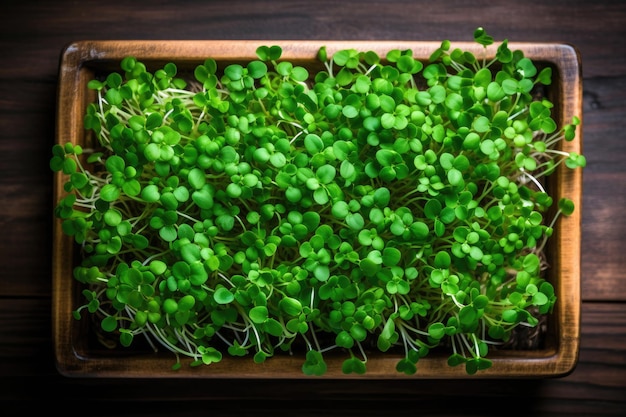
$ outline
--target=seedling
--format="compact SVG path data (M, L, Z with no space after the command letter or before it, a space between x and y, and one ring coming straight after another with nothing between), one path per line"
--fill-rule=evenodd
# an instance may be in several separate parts
M259 46L256 60L222 68L210 57L185 78L172 61L153 72L131 55L121 61L121 70L89 82L98 98L87 107L83 125L97 138L92 149L68 143L53 146L50 167L66 175L65 194L54 209L65 234L73 237L82 255L73 277L84 286L85 303L73 313L78 320L85 310L99 319L103 332L115 334L122 346L131 346L139 335L172 351L177 358L174 368L182 366L180 357L190 357L192 366L220 362L225 355L249 356L258 364L284 352L302 353L304 375L322 375L328 370L323 356L332 350L344 352L343 373L365 374L369 351L403 352L396 371L410 375L418 372L419 360L438 348L447 350L449 366L463 366L469 375L493 365L487 356L492 346L506 343L518 326L536 326L540 318L551 313L558 295L543 274L547 267L543 251L559 216L573 213L572 201L560 199L555 208L545 180L561 163L574 170L586 166L585 156L561 151L560 141L574 139L579 118L560 128L551 116L552 102L534 95L538 88L551 83L551 67L540 69L519 51L511 51L505 39L490 60L442 43L426 63L415 59L411 50L391 50L382 58L372 51L341 50L329 57L322 46L318 55L325 68L316 73L281 58L280 46ZM475 30L475 41L486 47L494 42L482 29Z

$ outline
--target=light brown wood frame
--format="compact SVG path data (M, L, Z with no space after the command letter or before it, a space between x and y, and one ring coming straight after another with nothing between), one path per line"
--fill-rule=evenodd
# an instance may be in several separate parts
M556 377L568 375L576 366L579 348L581 299L580 271L582 198L582 173L580 169L574 170L559 168L551 178L554 201L564 195L574 202L577 210L569 217L560 216L547 250L550 266L548 279L553 283L558 298L554 312L548 319L548 330L544 349L489 352L489 357L495 364L489 369L468 377L463 366L449 367L444 356L429 356L420 360L416 374L409 377L394 370L399 356L383 354L369 356L365 376L341 374L342 355L324 355L329 370L322 378L341 379L489 378ZM126 56L132 55L144 63L157 66L170 61L180 66L192 68L210 57L216 60L221 68L232 62L246 62L256 58L256 47L263 45L280 45L283 50L282 58L307 66L319 66L316 55L321 45L326 45L329 55L340 49L372 50L382 56L392 49L411 49L415 58L425 61L441 42L399 41L267 41L165 41L125 40L120 41L79 41L65 47L60 56L56 137L57 143L84 143L86 136L83 126L84 111L94 95L87 88L87 83L97 73L119 69L119 62ZM78 254L71 238L62 234L60 221L53 219L52 273L53 285L52 311L54 351L58 372L70 377L202 378L309 378L301 372L304 357L275 356L260 364L255 364L251 357L235 358L225 355L220 363L193 368L184 365L177 372L170 369L176 358L168 350L158 353L134 352L109 354L106 350L92 349L86 341L85 319L76 322L71 313L79 304L81 288L71 274ZM569 123L574 115L582 117L582 72L580 55L574 46L563 44L510 42L508 48L520 50L537 64L553 66L553 82L550 88L550 98L555 105L554 117L559 125ZM563 143L563 150L582 153L582 122L574 141ZM54 174L54 205L63 195L64 175ZM452 47L472 51L478 56L484 52L478 44L466 42L452 42ZM495 46L487 49L487 58L495 54Z

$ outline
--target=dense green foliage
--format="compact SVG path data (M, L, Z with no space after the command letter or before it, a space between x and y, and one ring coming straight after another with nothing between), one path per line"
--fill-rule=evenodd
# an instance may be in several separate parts
M342 50L329 57L322 46L319 56L326 68L316 73L282 59L280 46L263 46L257 49L258 60L219 68L213 58L196 67L193 76L183 78L173 62L153 72L132 56L121 61L121 71L89 82L99 98L86 109L85 126L98 140L93 150L69 143L54 145L50 168L67 175L66 194L54 211L67 235L73 236L83 254L73 276L84 285L85 304L74 312L77 319L85 309L101 318L103 331L118 333L121 345L128 346L141 334L199 365L220 361L224 355L251 356L257 364L282 351L300 351L305 375L322 375L327 370L323 355L333 348L346 354L343 373L366 373L367 351L402 351L396 371L415 374L419 360L438 346L449 349L449 365L464 365L469 375L492 365L487 356L491 345L506 342L518 325L535 326L541 315L550 314L558 295L544 277L544 247L556 220L545 218L554 201L542 184L561 162L572 168L585 166L584 156L559 150L560 140L573 140L578 120L559 128L551 116L552 102L533 96L536 87L551 83L551 67L539 70L532 61L502 42L493 61L454 48L445 40L426 63L414 59L411 51L391 50L383 58L372 52ZM571 201L563 199L551 213L572 213ZM474 40L486 46L494 41L480 28Z

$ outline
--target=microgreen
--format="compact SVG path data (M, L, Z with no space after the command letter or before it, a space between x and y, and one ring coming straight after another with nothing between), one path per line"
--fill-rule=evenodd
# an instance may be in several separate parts
M102 317L102 331L118 334L120 344L128 347L139 334L181 356L190 356L193 366L218 362L226 355L247 356L258 364L282 352L302 352L304 375L322 375L328 370L323 356L330 350L344 351L343 373L366 374L367 350L402 351L395 370L409 375L419 371L419 360L437 348L447 350L449 366L463 366L469 375L490 367L489 348L507 342L518 325L537 326L540 316L551 313L558 295L544 276L543 250L559 216L573 213L572 200L560 199L555 209L544 180L561 164L570 169L585 167L585 156L562 151L560 141L574 139L579 118L560 128L552 117L552 102L534 97L534 89L551 83L551 68L539 68L519 51L510 51L506 39L490 61L442 42L426 62L415 59L410 50L393 50L381 57L370 51L342 50L329 57L324 47L318 55L325 68L315 73L282 58L280 46L259 46L257 60L220 67L211 57L194 69L192 77L180 75L174 62L153 71L132 56L121 61L121 70L88 82L98 98L87 107L83 123L96 140L89 149L69 143L54 145L49 168L65 176L64 195L54 209L65 234L73 237L82 255L73 277L84 285L85 303L73 313L78 320L84 310ZM487 47L493 40L481 27L473 33L476 42Z

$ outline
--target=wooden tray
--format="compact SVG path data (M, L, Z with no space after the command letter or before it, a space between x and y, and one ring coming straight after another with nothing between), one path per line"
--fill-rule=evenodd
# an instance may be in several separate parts
M551 177L554 200L566 195L577 207L572 216L560 218L547 251L550 265L549 276L558 297L554 312L548 318L545 339L541 348L530 350L502 350L490 352L489 357L495 364L489 369L468 377L463 366L451 367L446 364L447 356L430 355L420 360L416 375L407 376L396 371L395 366L400 357L388 353L368 356L367 373L362 376L341 374L341 364L345 357L324 354L329 370L323 378L346 379L489 378L565 376L575 368L578 359L580 326L580 275L582 180L581 170L560 169ZM329 55L340 49L372 50L382 56L390 49L411 49L415 58L425 61L441 42L393 41L265 41L81 41L69 45L62 51L59 70L57 122L56 138L58 143L85 143L86 133L83 127L83 116L88 103L94 99L86 84L96 75L119 70L119 61L130 54L148 65L158 66L171 61L181 68L193 68L209 57L215 59L221 68L231 62L245 62L256 58L256 47L263 45L281 45L283 57L311 69L320 65L316 58L319 46L326 45ZM109 351L91 340L88 319L74 320L71 312L80 304L81 288L71 275L78 254L71 238L62 234L60 221L54 218L53 241L53 297L52 304L53 338L57 370L62 374L71 377L202 378L307 378L300 370L304 357L274 356L262 364L255 364L250 357L234 358L225 355L220 363L192 368L184 363L179 371L170 370L175 358L169 350L157 353L133 349ZM582 89L580 56L573 46L561 44L509 43L510 50L520 49L538 65L553 66L553 82L548 91L551 100L555 105L554 119L561 125L570 122L573 115L582 116ZM564 150L582 153L582 124L574 141L564 143ZM54 205L63 197L63 175L54 176ZM452 46L478 53L481 46L467 42L453 42Z

